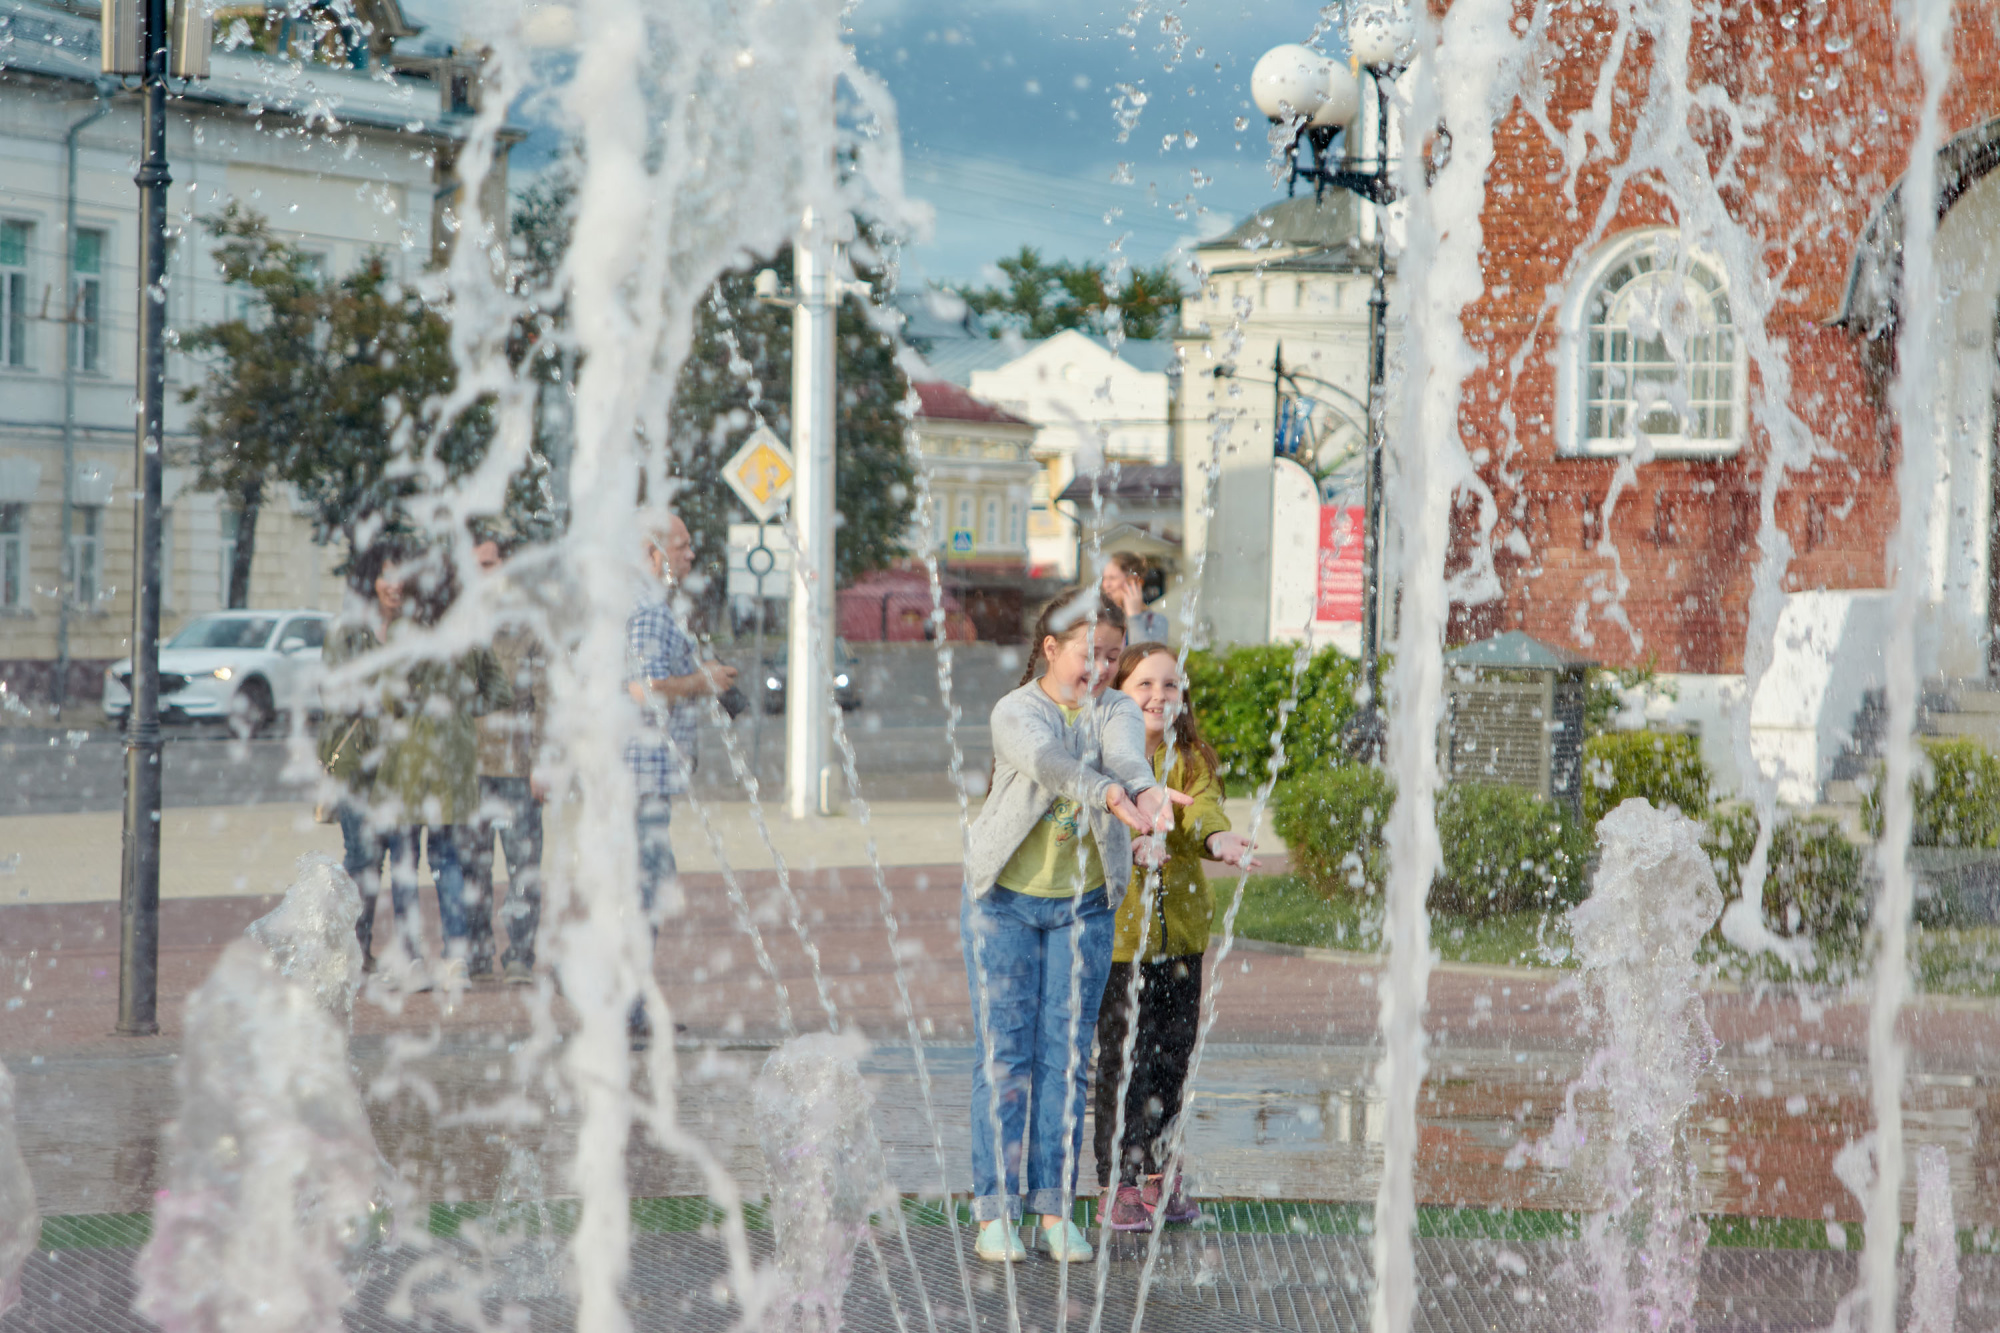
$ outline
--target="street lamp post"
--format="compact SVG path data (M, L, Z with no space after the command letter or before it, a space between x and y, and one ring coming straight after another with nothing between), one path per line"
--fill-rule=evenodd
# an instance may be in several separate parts
M1275 47L1257 62L1251 79L1253 99L1273 122L1295 127L1287 153L1290 163L1288 195L1304 180L1312 182L1317 200L1330 188L1342 189L1374 205L1377 209L1369 333L1369 367L1364 479L1363 588L1361 649L1365 697L1348 740L1356 757L1373 762L1382 752L1384 730L1380 700L1381 544L1385 410L1387 298L1386 207L1400 195L1392 177L1388 143L1388 84L1406 67L1409 35L1405 28L1377 23L1349 31L1353 68L1347 68L1301 45ZM1368 70L1376 101L1374 159L1349 158L1346 167L1330 164L1333 140L1360 120L1361 93L1358 69ZM1302 145L1310 157L1301 164Z
M116 1032L124 1036L156 1034L162 749L159 719L160 538L163 478L163 415L165 384L165 304L167 269L167 192L171 182L166 155L166 94L168 77L194 78L208 75L208 7L199 0L180 0L170 61L167 0L105 0L101 8L101 55L104 74L139 77L143 101L142 153L135 180L139 190L136 473L131 700L127 723L120 910L120 995Z

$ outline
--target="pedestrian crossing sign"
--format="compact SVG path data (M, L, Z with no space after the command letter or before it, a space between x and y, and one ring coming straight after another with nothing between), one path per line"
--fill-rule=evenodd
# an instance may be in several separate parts
M767 522L780 512L789 498L795 477L793 457L783 442L766 426L760 424L723 467L723 478L759 523Z
M970 554L974 551L974 536L972 530L963 528L953 530L951 537L951 552L959 555Z

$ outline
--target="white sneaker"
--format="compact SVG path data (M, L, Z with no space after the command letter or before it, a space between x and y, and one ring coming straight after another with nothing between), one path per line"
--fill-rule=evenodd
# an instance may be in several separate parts
M996 1262L1023 1262L1027 1256L1026 1248L1020 1238L1018 1226L1010 1220L997 1219L981 1223L976 1242L975 1253L982 1260Z
M1038 1225L1036 1229L1037 1249L1058 1262L1089 1262L1094 1256L1094 1251L1082 1232L1073 1221L1063 1220L1054 1226Z
M449 956L440 961L436 983L455 1001L465 990L469 983L467 966L464 958Z

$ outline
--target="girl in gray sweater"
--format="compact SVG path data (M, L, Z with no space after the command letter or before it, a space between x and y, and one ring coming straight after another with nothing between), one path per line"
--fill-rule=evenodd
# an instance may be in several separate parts
M1146 756L1143 717L1129 697L1105 690L1124 646L1124 613L1091 591L1050 602L1036 622L1024 683L997 703L990 719L995 772L987 799L970 832L960 929L978 1038L972 1092L973 1216L981 1223L976 1250L983 1259L1007 1261L1026 1257L1017 1228L1023 1208L1038 1215L1037 1248L1060 1261L1089 1260L1092 1248L1069 1217L1075 1195L1092 1034L1110 963L1115 912L1130 879L1133 854L1158 859L1157 831L1171 825L1170 804L1188 799L1160 785Z

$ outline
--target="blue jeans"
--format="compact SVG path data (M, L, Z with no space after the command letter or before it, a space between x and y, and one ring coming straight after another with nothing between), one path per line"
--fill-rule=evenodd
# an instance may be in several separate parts
M671 796L643 793L638 796L636 811L636 829L639 853L641 906L656 937L658 928L657 906L660 889L677 875L677 864L670 842Z
M961 909L961 939L968 972L976 1041L971 1101L973 1217L980 1221L1019 1217L1027 1212L1067 1216L1074 1196L1081 1151L1092 1039L1112 957L1114 916L1102 886L1078 897L1056 899L1027 896L996 886L980 899L966 894Z
M406 932L413 957L422 957L421 928L414 909L418 895L418 856L420 840L426 852L437 892L442 930L447 944L467 939L466 880L458 853L459 831L452 826L407 826L388 829L383 835L390 854L392 898L400 926Z
M496 837L508 863L509 887L501 913L509 940L502 962L534 963L541 902L540 864L543 852L542 803L533 797L528 778L480 776L481 804L479 814L468 831L470 842L459 850L468 870L470 903L470 959L472 972L490 971L493 964L494 936L492 918Z
M391 852L388 834L374 827L364 807L344 801L338 807L337 814L343 837L345 870L356 885L362 900L362 912L356 924L356 933L364 958L372 957L373 928L384 858ZM416 887L413 880L406 885L392 881L392 911L400 930L416 904Z

